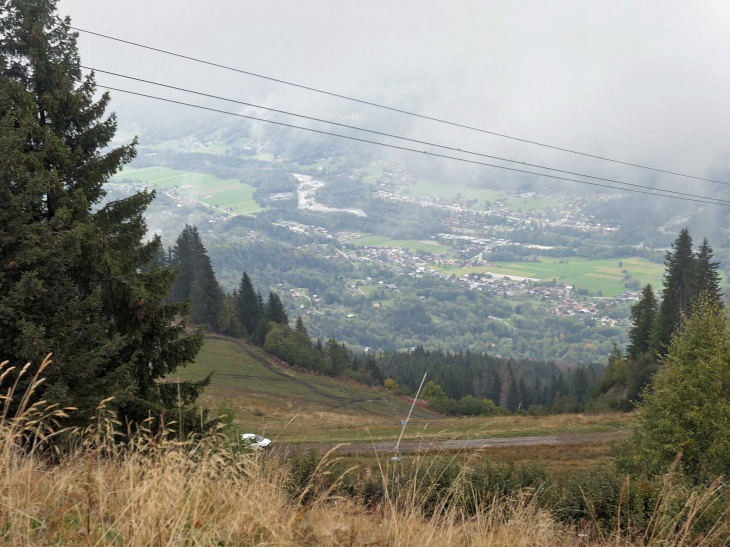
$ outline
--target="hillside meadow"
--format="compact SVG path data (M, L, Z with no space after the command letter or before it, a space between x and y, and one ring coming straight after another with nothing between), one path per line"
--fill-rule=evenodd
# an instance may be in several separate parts
M228 440L220 424L201 424L200 431L181 438L173 423L156 416L123 434L119 418L102 401L88 427L70 430L61 426L74 409L62 409L40 402L27 406L51 361L47 358L23 395L9 387L0 424L0 479L2 483L0 545L223 546L416 546L420 547L507 546L517 547L723 545L728 538L728 521L717 509L722 493L719 484L687 493L666 478L664 484L644 486L651 495L633 499L641 492L627 482L609 481L609 490L597 488L590 482L572 482L558 491L538 467L479 463L464 452L430 462L415 460L393 463L378 457L375 471L338 458L336 446L322 457L302 454L276 455L246 450ZM16 412L7 413L12 400L20 402Z

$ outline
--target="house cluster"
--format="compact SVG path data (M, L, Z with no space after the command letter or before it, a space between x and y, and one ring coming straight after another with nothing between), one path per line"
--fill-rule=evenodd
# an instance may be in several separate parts
M595 216L582 213L588 199L582 197L560 196L559 205L545 207L523 211L514 209L507 206L506 201L498 201L487 203L479 210L464 208L450 208L451 214L443 221L444 225L454 228L468 229L476 233L487 231L491 232L512 231L521 227L533 226L539 228L551 227L556 228L568 228L583 232L610 232L617 231L620 227L604 225L596 221ZM529 198L556 197L529 194L511 197L520 199ZM595 196L591 200L606 198L608 196Z
M306 225L292 221L284 221L272 223L274 225L287 228L293 231L308 235L316 235L325 237L329 239L333 237L328 230L322 227Z

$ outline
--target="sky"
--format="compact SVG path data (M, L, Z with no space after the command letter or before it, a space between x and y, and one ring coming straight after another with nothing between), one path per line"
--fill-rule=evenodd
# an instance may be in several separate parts
M140 1L60 0L59 12L70 15L74 26L291 81L553 145L705 177L730 179L730 61L730 3L723 1L536 1L326 0L305 2L294 0ZM628 168L368 108L345 101L166 56L81 33L78 46L85 65L326 118L348 119L375 129L396 130L409 136L498 155L637 182L710 194L717 186ZM203 116L182 107L154 104L147 99L131 99L115 92L112 105L124 119L122 127L140 131L159 120L194 126ZM97 82L241 112L261 113L233 105L199 99L99 74ZM205 114L207 123L226 125L231 118Z

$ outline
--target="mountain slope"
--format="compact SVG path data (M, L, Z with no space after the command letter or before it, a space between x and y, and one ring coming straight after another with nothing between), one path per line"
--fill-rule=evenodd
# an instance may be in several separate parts
M319 430L391 426L399 424L406 416L410 407L409 401L396 397L381 388L370 388L341 379L300 372L284 366L260 348L250 346L239 340L218 336L208 336L195 362L182 369L167 380L199 379L213 372L211 383L200 399L202 404L226 412L223 407L233 410L236 414L235 426L272 436L283 434L289 436L313 425ZM418 406L414 409L412 423L440 420L440 415ZM296 416L296 430L290 423Z

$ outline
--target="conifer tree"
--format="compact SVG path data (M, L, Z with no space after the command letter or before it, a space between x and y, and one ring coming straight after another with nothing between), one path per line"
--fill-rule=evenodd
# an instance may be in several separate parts
M655 389L647 394L639 410L637 418L638 425L630 444L631 450L619 460L625 471L646 472L649 476L665 473L678 453L682 454L679 467L687 478L706 485L719 476L727 476L730 471L730 438L727 425L730 421L730 382L726 382L730 360L730 318L726 309L703 294L694 305L696 311L679 334L673 337L669 349L655 378Z
M288 324L288 317L283 304L278 294L272 291L269 295L268 301L266 305L266 316L272 323Z
M177 267L178 275L170 297L171 301L190 301L190 312L193 322L220 331L224 313L224 295L217 280L210 260L197 228L193 226L186 225L183 231L178 238L174 249L172 266Z
M697 282L699 291L706 292L709 298L716 302L720 303L721 299L720 276L718 272L719 262L712 262L713 254L713 250L706 237L704 238L700 246L697 254L698 270L698 280Z
M652 350L659 354L664 354L674 333L682 328L682 322L690 316L691 306L698 293L698 268L697 259L692 249L692 239L687 228L680 230L678 238L672 245L672 251L668 251L665 257L666 270L663 283L663 297L655 329L652 335Z
M524 377L520 377L520 379L518 383L519 399L521 405L524 410L528 409L532 403L532 395L524 380Z
M296 323L295 330L298 332L302 333L308 337L308 332L305 326L301 317L302 316L298 316Z
M520 404L520 399L519 390L516 382L515 381L514 376L511 375L509 381L506 396L506 403L505 405L510 411L515 412L518 408Z
M142 242L147 230L143 215L155 192L141 192L120 200L105 203L105 183L125 164L134 159L136 143L109 149L117 127L115 115L104 114L111 96L106 92L96 99L95 75L82 76L76 40L69 21L56 15L56 0L0 0L0 158L0 346L3 356L19 367L29 361L37 365L47 353L53 352L54 365L46 369L47 381L37 393L51 402L79 407L78 419L85 420L103 398L115 397L109 404L134 422L175 405L177 387L157 381L193 360L202 343L202 333L184 337L185 323L174 320L187 312L186 304L163 305L162 301L174 283L175 272L167 268L145 269L161 247L159 238ZM182 384L181 395L186 406L194 401L205 382Z
M261 317L260 302L255 290L248 274L244 270L238 290L237 307L238 318L247 335L253 335L257 328Z
M651 334L655 324L657 313L657 304L651 284L647 284L642 290L640 300L631 307L631 317L632 325L629 331L629 343L627 350L629 356L635 358L640 354L649 351L650 347Z

